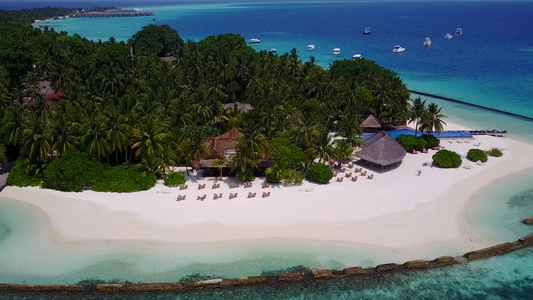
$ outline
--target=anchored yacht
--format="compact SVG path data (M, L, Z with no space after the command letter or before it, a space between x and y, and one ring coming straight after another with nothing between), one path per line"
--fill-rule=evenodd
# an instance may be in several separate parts
M423 46L427 46L427 47L431 45L431 41L429 37L426 37L424 41Z
M394 47L392 51L395 53L400 53L405 51L405 48L402 47L398 45L394 46Z
M449 33L448 33L444 36L446 37L444 38L449 40L453 38L453 36Z
M258 39L251 39L250 38L249 43L259 43L262 42Z
M340 53L340 48L334 48L333 51L333 55L339 55Z
M455 32L456 37L457 36L461 36L462 34L462 29L461 28L457 28Z
M307 48L308 51L311 51L315 49L315 45L308 45Z

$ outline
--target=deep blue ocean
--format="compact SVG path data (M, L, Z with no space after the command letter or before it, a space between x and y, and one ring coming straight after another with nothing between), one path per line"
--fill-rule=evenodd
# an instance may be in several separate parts
M240 34L247 39L258 38L262 42L251 46L258 51L276 48L280 54L295 48L303 61L314 55L318 64L327 67L336 59L351 59L352 55L358 54L398 73L410 89L452 98L533 118L533 1L401 1L385 2L379 1L345 2L323 1L318 2L218 1L52 1L0 1L0 9L14 9L44 6L79 7L102 6L115 6L155 11L155 17L92 19L76 19L45 21L40 23L71 34L77 33L93 40L106 40L111 36L124 41L143 26L150 24L168 24L177 30L183 39L201 40L207 36L231 32ZM175 299L533 299L533 250L524 251L466 265L408 275L398 275L365 281L346 280L302 285L291 285L281 289L261 288L245 288L232 291L209 291L169 297ZM450 119L475 128L497 128L508 129L513 137L533 143L533 123L503 115L435 99L429 99L443 106ZM532 171L518 177L523 183L501 197L505 200L498 211L514 211L533 216ZM523 234L525 229L519 222L508 221L505 228L516 234ZM453 34L457 27L463 28L463 35L444 40L445 33ZM399 44L407 50L400 54L392 53L392 47ZM433 41L430 47L421 46L426 36ZM332 56L332 48L341 48L341 55ZM372 33L368 35L361 34L366 26L370 26ZM307 44L315 44L315 51L306 51ZM502 191L512 183L493 187ZM504 213L498 220L509 219ZM517 197L521 200L512 202Z

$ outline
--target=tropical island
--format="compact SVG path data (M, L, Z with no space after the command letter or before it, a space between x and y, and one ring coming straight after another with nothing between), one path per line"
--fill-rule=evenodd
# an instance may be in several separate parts
M528 156L533 146L513 140L489 136L437 138L431 134L446 130L464 131L468 129L447 121L439 106L419 98L410 100L409 91L397 74L365 59L335 61L327 70L317 65L312 60L303 63L295 50L278 56L265 51L255 52L238 33L212 36L198 42L182 40L177 31L166 25L144 27L126 43L113 40L95 42L63 32L36 29L25 23L1 22L0 37L4 42L0 47L0 161L17 161L0 196L39 207L50 220L49 231L60 240L70 243L99 240L135 240L182 244L243 240L293 239L347 242L386 249L394 259L412 259L490 246L494 241L469 230L464 217L464 206L477 191L499 178L533 166ZM410 127L411 133L393 138L386 132Z

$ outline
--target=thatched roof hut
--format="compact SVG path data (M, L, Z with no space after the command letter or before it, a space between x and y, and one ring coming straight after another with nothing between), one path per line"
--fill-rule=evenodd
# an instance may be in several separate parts
M406 154L405 150L400 144L384 131L380 131L370 138L365 141L365 146L357 153L360 158L367 161L378 165L385 166L391 165L402 161Z
M380 129L381 129L382 126L380 122L375 115L371 114L368 114L361 124L365 131L374 131L374 132Z

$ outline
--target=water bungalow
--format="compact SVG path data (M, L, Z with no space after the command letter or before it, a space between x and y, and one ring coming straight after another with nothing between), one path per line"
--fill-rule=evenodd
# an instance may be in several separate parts
M111 10L99 11L93 11L87 12L84 10L80 11L76 11L76 13L69 15L69 17L76 18L89 18L112 17L125 17L148 16L153 16L155 12L143 11L139 11L131 9L132 10L116 9L109 9Z

